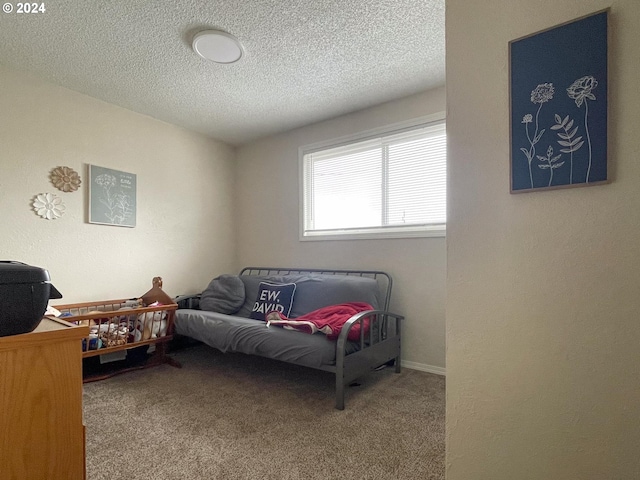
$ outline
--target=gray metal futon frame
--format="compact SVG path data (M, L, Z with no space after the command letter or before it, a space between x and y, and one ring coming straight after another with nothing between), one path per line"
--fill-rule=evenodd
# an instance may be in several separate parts
M405 317L388 311L391 294L392 279L386 272L378 271L342 270L260 267L245 267L239 275L280 275L299 274L342 275L368 277L377 280L382 296L383 306L382 310L372 310L359 313L351 317L343 327L336 343L336 365L324 365L317 368L321 370L335 373L336 397L336 408L340 410L344 409L345 386L367 373L383 365L393 361L395 365L395 373L401 373L401 322ZM370 327L365 335L365 328L360 328L359 350L346 355L347 337L350 329L358 323L362 323L366 318L370 318Z

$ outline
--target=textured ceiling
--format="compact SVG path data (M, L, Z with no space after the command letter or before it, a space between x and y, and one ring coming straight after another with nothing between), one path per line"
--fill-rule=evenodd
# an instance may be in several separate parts
M0 13L0 64L28 72L65 87L235 145L405 96L444 84L444 0L227 0L207 1L185 0L57 0L50 2L45 1L46 13ZM190 45L194 34L204 29L221 29L238 37L246 50L239 63L223 65L204 60L193 52Z

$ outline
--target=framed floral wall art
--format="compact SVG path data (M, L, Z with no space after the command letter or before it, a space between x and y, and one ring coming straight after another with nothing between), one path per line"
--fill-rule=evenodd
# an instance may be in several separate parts
M88 164L89 180L89 223L101 224L128 227L136 227L136 202L137 178L136 174L129 173Z
M593 185L607 182L607 57L608 9L513 41L509 45L510 67L510 121L511 193L554 188Z

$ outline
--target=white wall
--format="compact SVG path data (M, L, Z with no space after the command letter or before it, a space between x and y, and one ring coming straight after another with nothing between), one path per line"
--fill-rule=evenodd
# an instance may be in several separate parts
M637 370L640 363L640 188L640 136L637 131L640 114L640 2L636 0L446 0L449 187L447 313L447 480L640 479L640 377ZM509 195L509 170L508 41L610 6L610 161L611 185Z
M305 145L331 139L438 112L445 110L445 96L444 87L431 91L268 138L238 149L238 186L235 197L238 208L237 241L239 267L247 265L274 266L380 269L389 272L395 281L391 309L406 316L403 338L403 359L411 365L442 372L445 366L444 349L445 321L444 317L446 257L444 238L299 242L298 147Z
M171 295L202 290L216 271L230 271L234 266L233 205L232 201L234 149L204 137L5 68L0 68L0 223L4 227L0 239L0 258L20 261L48 269L54 284L65 296L59 303L131 297L142 294L150 288L152 276L163 276L165 290ZM137 224L134 229L86 223L87 180L86 168L87 163L137 174ZM30 207L34 194L52 192L63 198L67 208L64 217L50 221L39 218ZM80 173L83 183L76 193L62 193L49 182L49 171L58 166L68 166Z

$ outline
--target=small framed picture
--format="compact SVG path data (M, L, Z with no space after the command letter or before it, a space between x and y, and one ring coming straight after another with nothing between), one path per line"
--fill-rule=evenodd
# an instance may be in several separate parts
M136 174L129 173L88 164L89 192L89 223L127 227L136 227Z

